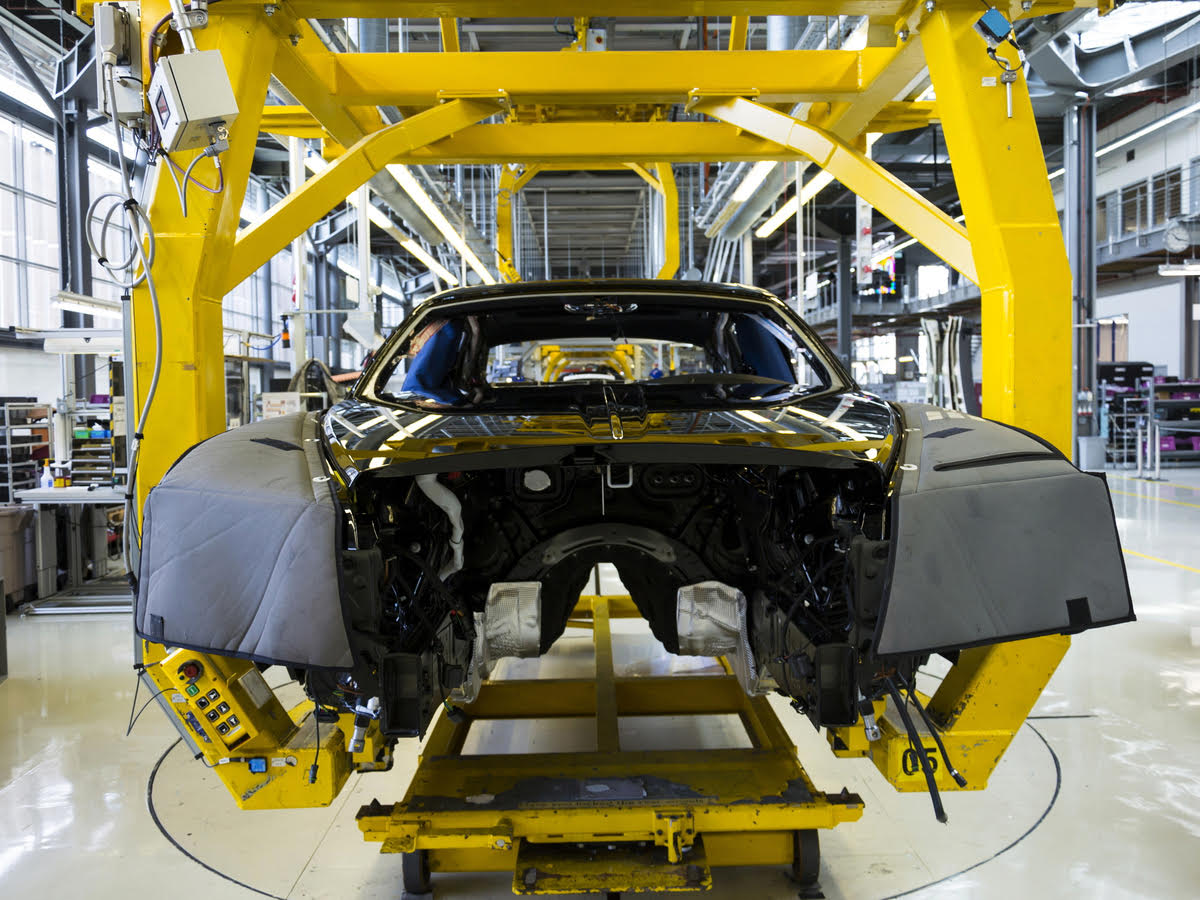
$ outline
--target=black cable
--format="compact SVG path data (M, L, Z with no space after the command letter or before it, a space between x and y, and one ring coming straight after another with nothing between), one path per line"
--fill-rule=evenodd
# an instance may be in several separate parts
M944 824L949 820L943 807L933 770L920 738L897 687L890 677L885 677L884 681L896 706L923 771L936 817L938 821Z
M147 809L155 825L164 838L182 854L207 871L235 885L259 895L277 900L286 900L288 899L251 886L227 874L204 862L181 845L166 828L158 816L154 803L153 792L156 778L161 766L173 749L182 742L182 738L177 738L160 756L154 765L147 781L146 794Z
M1036 830L1045 820L1054 807L1061 792L1062 780L1062 770L1061 763L1056 753L1045 737L1037 728L1027 721L1026 725L1035 733L1049 752L1055 768L1056 781L1052 796L1048 804L1036 821L1024 832L1007 845L988 857L949 875L902 892L886 896L881 900L896 900L944 883L974 870L1000 857L1014 848Z
M159 697L170 688L165 688L158 691L148 699L138 711L136 715L133 714L133 704L131 704L131 715L125 735L127 738L131 733L133 728L144 711ZM135 688L134 702L135 704L138 692ZM137 682L140 688L140 677Z
M960 788L967 787L967 780L956 769L951 762L940 734L918 697L914 689L898 671L897 675L925 724L935 741L944 764L951 775Z
M319 716L320 706L314 703L314 709L313 714L316 738L313 762L308 773L308 780L310 785L315 784L317 776L320 748Z

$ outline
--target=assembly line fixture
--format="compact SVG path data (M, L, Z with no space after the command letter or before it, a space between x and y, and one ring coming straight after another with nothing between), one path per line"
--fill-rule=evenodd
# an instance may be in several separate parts
M709 50L654 52L461 52L454 16L554 17L562 8L545 0L293 0L279 4L225 0L208 8L206 27L190 29L198 50L220 49L239 112L222 153L224 191L193 196L184 215L175 186L159 166L146 212L157 236L155 275L161 318L161 366L155 366L155 320L147 281L132 286L136 404L140 408L157 370L159 399L147 422L137 481L137 504L183 451L224 428L221 298L382 169L405 165L502 163L502 207L536 168L632 168L666 197L674 197L672 163L769 160L817 165L859 195L982 289L984 415L1040 434L1069 454L1072 409L1070 272L1018 49L980 34L980 1L692 0L659 4L655 14L734 16L734 34L746 34L746 15L870 15L867 46L856 50ZM228 759L212 744L197 747L243 807L328 805L352 769L378 765L369 734L362 753L349 750L353 716L317 720L309 703L288 712L260 692L249 662L205 658L215 693L228 691L254 729L256 758L272 759L270 773ZM1068 637L1052 636L963 651L928 706L971 789L982 787L1069 646ZM866 134L905 129L932 119L941 122L967 224L958 223L864 154ZM259 132L321 138L331 163L246 229L240 229L240 213ZM332 53L315 33L309 20L342 17L442 17L445 53ZM873 739L860 728L829 731L835 753L869 757L897 790L926 790L924 779L908 763L909 739L882 703ZM458 843L477 863L477 837L466 828L455 837L404 822L383 849L439 852ZM183 719L186 706L171 702L173 668L161 664L167 648L142 642L144 670L171 714ZM562 840L585 841L602 831L584 805L554 808ZM701 823L669 803L656 810L677 848L692 846ZM1094 0L1043 0L999 6L1008 20L1098 5ZM667 202L663 277L679 268L677 203ZM172 8L162 0L141 3L141 47ZM498 269L513 279L512 234L501 214L497 226ZM927 70L937 101L910 104L903 93ZM641 3L604 0L591 13L644 16ZM273 77L300 105L262 105ZM686 780L687 758L665 754L663 768ZM382 813L365 813L367 837L379 838ZM676 105L701 115L680 120L653 112ZM397 124L385 124L377 108L396 107L404 116ZM948 772L938 771L938 787L958 789ZM803 121L781 111L811 103ZM89 19L99 4L83 1L78 12ZM734 790L721 793L721 804L741 803ZM208 151L179 151L180 165ZM830 828L849 813L809 824ZM641 840L638 830L605 840Z

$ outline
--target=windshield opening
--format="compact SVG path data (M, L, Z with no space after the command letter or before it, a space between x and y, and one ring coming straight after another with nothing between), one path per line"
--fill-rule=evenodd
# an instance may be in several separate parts
M540 297L458 304L426 313L386 344L364 381L363 393L371 400L452 411L539 412L577 410L593 392L634 391L639 405L649 409L790 402L797 395L831 387L831 374L805 336L769 304L698 297L600 296Z

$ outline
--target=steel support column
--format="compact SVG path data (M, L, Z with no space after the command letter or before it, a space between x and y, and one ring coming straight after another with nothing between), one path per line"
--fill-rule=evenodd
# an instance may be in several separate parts
M267 91L276 42L261 9L254 11L228 11L216 17L196 37L203 48L220 47L241 112L230 134L230 148L222 155L227 187L219 195L192 192L187 218L182 216L174 182L158 167L147 210L157 234L157 260L153 272L159 298L163 329L162 367L157 404L150 414L137 480L137 508L142 509L146 493L185 449L225 428L222 300L226 287L226 268L214 262L229 258L249 177L262 107ZM133 292L135 331L135 406L141 407L154 365L154 327L148 290L144 284ZM170 9L165 2L144 2L142 8L142 27L147 30ZM190 154L177 161L186 166ZM247 271L252 273L263 259Z
M1012 87L1013 116L1009 118L1000 67L987 55L987 45L973 27L980 14L976 8L936 8L921 26L921 34L955 178L970 233L982 299L984 415L1031 430L1070 454L1071 422L1071 288L1069 267L1028 91L1014 51L1003 50L1019 73Z
M853 288L851 269L851 262L853 251L853 238L843 234L838 240L837 275L837 354L848 370L851 369L853 350L852 318Z
M1073 280L1074 340L1074 391L1096 392L1096 339L1094 329L1087 327L1093 320L1096 291L1096 231L1094 217L1096 205L1096 112L1090 100L1068 109L1064 116L1064 183L1065 205L1063 223L1064 235ZM1076 432L1082 435L1094 434L1096 426L1095 415L1083 419L1075 414L1073 421Z

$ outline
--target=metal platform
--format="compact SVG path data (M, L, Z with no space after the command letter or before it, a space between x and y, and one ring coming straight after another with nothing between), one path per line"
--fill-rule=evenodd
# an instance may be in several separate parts
M66 589L43 599L32 601L21 608L21 616L110 613L131 614L133 598L126 574L121 574L87 582L80 586Z
M625 597L582 597L573 622L594 626L596 678L484 682L478 699L453 720L443 711L434 725L404 800L391 806L373 802L356 816L366 841L381 842L381 852L405 854L406 890L418 894L429 891L429 873L460 871L512 871L515 894L705 890L711 883L712 866L785 865L802 881L815 881L818 860L816 830L861 818L864 804L855 793L824 794L813 785L796 756L795 748L765 698L746 696L732 674L639 677L614 676L610 618L639 615ZM488 720L579 718L595 719L596 749L590 752L463 755L472 725ZM751 746L745 749L630 751L620 749L619 719L634 716L711 716L737 714Z

